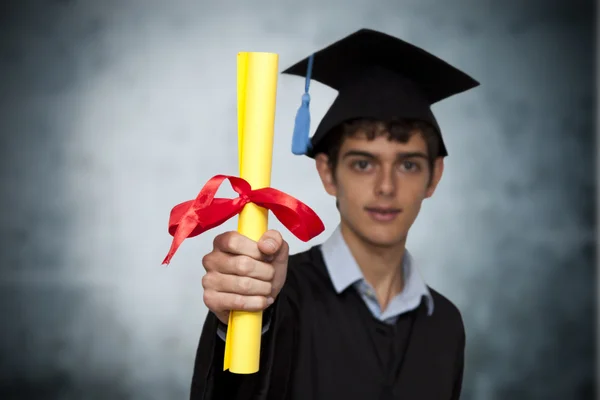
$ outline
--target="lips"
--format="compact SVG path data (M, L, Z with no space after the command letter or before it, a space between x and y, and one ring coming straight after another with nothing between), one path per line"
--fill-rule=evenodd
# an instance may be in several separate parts
M400 214L402 210L398 208L380 207L366 207L366 211L370 214L371 218L379 222L388 222L393 220Z
M370 212L375 212L384 214L391 213L399 213L401 210L397 208L390 208L372 207L367 207L366 210Z

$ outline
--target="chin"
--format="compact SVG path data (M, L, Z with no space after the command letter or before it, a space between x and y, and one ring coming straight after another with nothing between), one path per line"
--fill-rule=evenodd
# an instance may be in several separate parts
M403 243L407 236L403 229L397 227L381 225L370 225L363 225L364 230L359 228L357 232L361 239L373 246L380 247L384 247L384 248L397 246Z
M386 236L376 234L366 238L369 243L374 246L379 247L386 248L398 246L404 242L405 236Z

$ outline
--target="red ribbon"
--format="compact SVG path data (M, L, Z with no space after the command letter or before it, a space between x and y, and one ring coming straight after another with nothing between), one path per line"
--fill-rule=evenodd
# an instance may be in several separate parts
M323 232L325 228L323 223L314 211L304 204L290 195L269 187L253 190L248 182L241 178L223 175L216 175L207 182L195 199L179 204L173 208L170 215L168 232L173 236L173 242L163 264L168 264L180 245L184 240L198 235L223 223L240 212L246 204L251 202L261 207L271 210L277 219L300 240L306 242ZM225 179L229 180L232 187L240 196L232 199L215 198L216 192Z

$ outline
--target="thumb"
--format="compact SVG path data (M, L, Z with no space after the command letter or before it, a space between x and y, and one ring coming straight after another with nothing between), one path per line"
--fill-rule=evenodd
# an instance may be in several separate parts
M271 229L263 235L258 242L259 249L263 254L266 262L268 262L272 264L274 268L274 276L272 282L273 289L272 296L274 298L278 295L286 280L289 254L289 247L288 243L284 241L280 233Z
M279 232L274 230L269 230L262 235L257 244L260 251L263 255L264 261L269 262L275 262L275 260L281 257L281 251L284 246L285 242Z

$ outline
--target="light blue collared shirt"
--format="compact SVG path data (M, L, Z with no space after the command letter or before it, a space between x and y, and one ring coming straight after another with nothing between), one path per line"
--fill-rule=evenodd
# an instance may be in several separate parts
M343 237L339 225L329 238L321 245L321 249L327 269L335 289L338 294L353 285L375 318L387 323L393 324L399 315L416 309L425 296L429 316L433 313L433 298L427 286L414 265L414 261L411 255L406 250L404 258L400 264L403 273L404 289L390 301L387 308L382 312L373 288L365 279L363 274L351 253ZM222 340L226 340L226 327L219 323L218 335ZM262 331L263 335L268 329L271 321L267 321Z
M417 308L421 302L423 297L425 297L429 316L433 313L433 298L427 286L415 266L413 258L407 250L400 265L402 269L404 285L404 289L390 301L387 308L382 312L376 297L373 287L366 281L362 272L351 253L338 226L329 238L322 244L321 248L325 263L336 292L340 293L352 285L358 292L376 319L389 323L394 323L398 316Z

